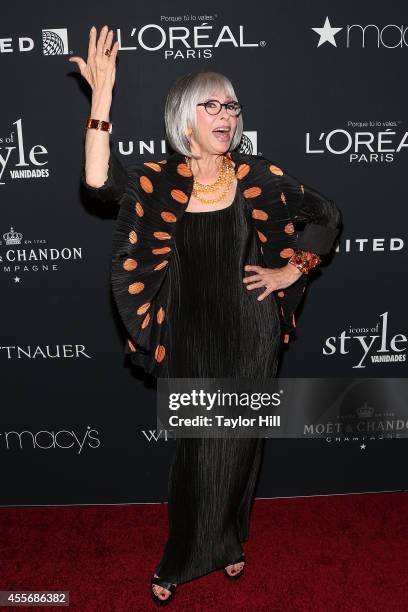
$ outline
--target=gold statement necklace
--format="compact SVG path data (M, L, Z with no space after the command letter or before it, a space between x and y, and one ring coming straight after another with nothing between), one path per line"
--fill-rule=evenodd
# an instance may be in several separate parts
M204 184L200 183L194 178L193 190L192 192L195 198L205 204L215 204L221 201L229 191L233 182L235 177L234 166L228 157L224 154L219 175L215 182L211 184ZM223 189L220 195L214 198L207 199L202 196L207 194L218 190L219 189ZM186 164L191 172L190 158L186 156Z

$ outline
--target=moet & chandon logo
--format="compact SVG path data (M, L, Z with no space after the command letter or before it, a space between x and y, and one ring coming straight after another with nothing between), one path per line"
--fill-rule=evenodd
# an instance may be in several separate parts
M12 274L16 273L58 271L60 262L70 260L78 260L82 261L83 257L82 251L82 247L77 247L65 246L61 248L53 247L48 247L46 239L23 239L23 234L12 227L2 235L3 240L0 240L0 261L3 265L3 272ZM14 276L14 282L19 283L22 279L18 276Z

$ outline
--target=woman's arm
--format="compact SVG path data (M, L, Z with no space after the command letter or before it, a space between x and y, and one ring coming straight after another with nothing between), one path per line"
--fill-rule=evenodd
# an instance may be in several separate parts
M330 252L340 231L342 222L342 215L340 210L333 201L315 189L303 183L294 176L282 171L279 185L281 192L281 198L287 205L296 229L299 233L297 248L317 254L325 254ZM296 226L306 224L303 230Z
M116 76L116 61L118 49L118 42L116 41L111 48L113 37L113 30L109 30L106 24L101 30L98 40L96 29L93 25L89 33L88 54L86 63L80 56L73 56L68 60L77 64L81 74L92 88L92 101L90 113L91 118L109 122L112 99L112 92ZM110 149L109 132L92 128L86 130L85 145L85 155L82 161L81 180L89 195L104 202L111 201L119 201L125 189L128 173L119 160ZM111 50L110 56L105 54L106 48Z
M108 156L107 168L103 173L108 176L105 181L99 186L90 185L87 181L86 166L86 161L83 162L81 177L82 183L90 196L104 202L114 202L118 203L124 193L127 182L129 178L129 174L127 169L112 150L108 150Z
M85 140L85 158L83 162L81 177L84 186L90 196L104 202L118 202L123 195L128 177L128 172L115 153L111 150L109 136L109 132L95 129L87 129ZM111 97L104 92L98 92L92 96L91 116L109 122L110 118Z
M283 343L288 343L296 326L295 314L301 302L309 279L309 275L296 269L290 262L283 266L281 260L283 251L292 251L296 254L305 251L311 254L322 255L330 252L340 231L342 217L341 212L333 202L321 193L310 187L267 160L269 171L278 178L276 183L280 200L283 205L287 206L284 231L277 234L273 224L265 232L263 222L255 220L261 233L266 235L261 238L263 255L266 268L259 270L261 276L267 277L272 281L270 286L274 290L282 317L281 326ZM293 224L295 232L285 234L290 226L289 219ZM261 278L262 284L268 288L265 278ZM276 283L281 288L276 291ZM259 280L255 276L253 281ZM270 233L271 240L267 239Z

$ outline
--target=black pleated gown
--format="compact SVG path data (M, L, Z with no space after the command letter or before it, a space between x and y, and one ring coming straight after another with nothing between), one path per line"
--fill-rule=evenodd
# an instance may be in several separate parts
M246 264L264 265L248 205L238 187L233 204L224 209L205 212L185 212L177 224L172 264L169 269L170 279L170 296L167 312L170 336L167 377L271 378L275 376L281 335L278 307L273 294L258 302L262 289L248 290L242 279L250 274L243 269ZM263 438L197 439L176 439L176 448L170 471L168 497L169 537L156 572L161 578L180 584L232 563L243 553L241 542L248 539L250 512L263 450Z

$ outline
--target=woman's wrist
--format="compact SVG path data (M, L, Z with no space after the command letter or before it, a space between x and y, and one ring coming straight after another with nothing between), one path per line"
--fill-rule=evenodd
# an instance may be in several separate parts
M92 102L91 106L90 115L91 118L99 119L105 121L110 121L111 99L107 99L106 94L103 96L96 95L94 94L92 98Z
M286 268L291 277L292 282L296 281L296 280L302 276L302 271L297 268L297 267L293 265L289 265L289 261L286 266Z
M288 262L291 266L299 270L301 274L308 274L310 270L317 266L321 262L321 258L318 254L300 249L294 249L294 253L291 257Z
M92 106L90 112L89 117L93 119L97 119L103 121L110 122L110 111L103 108L97 106L95 107Z

